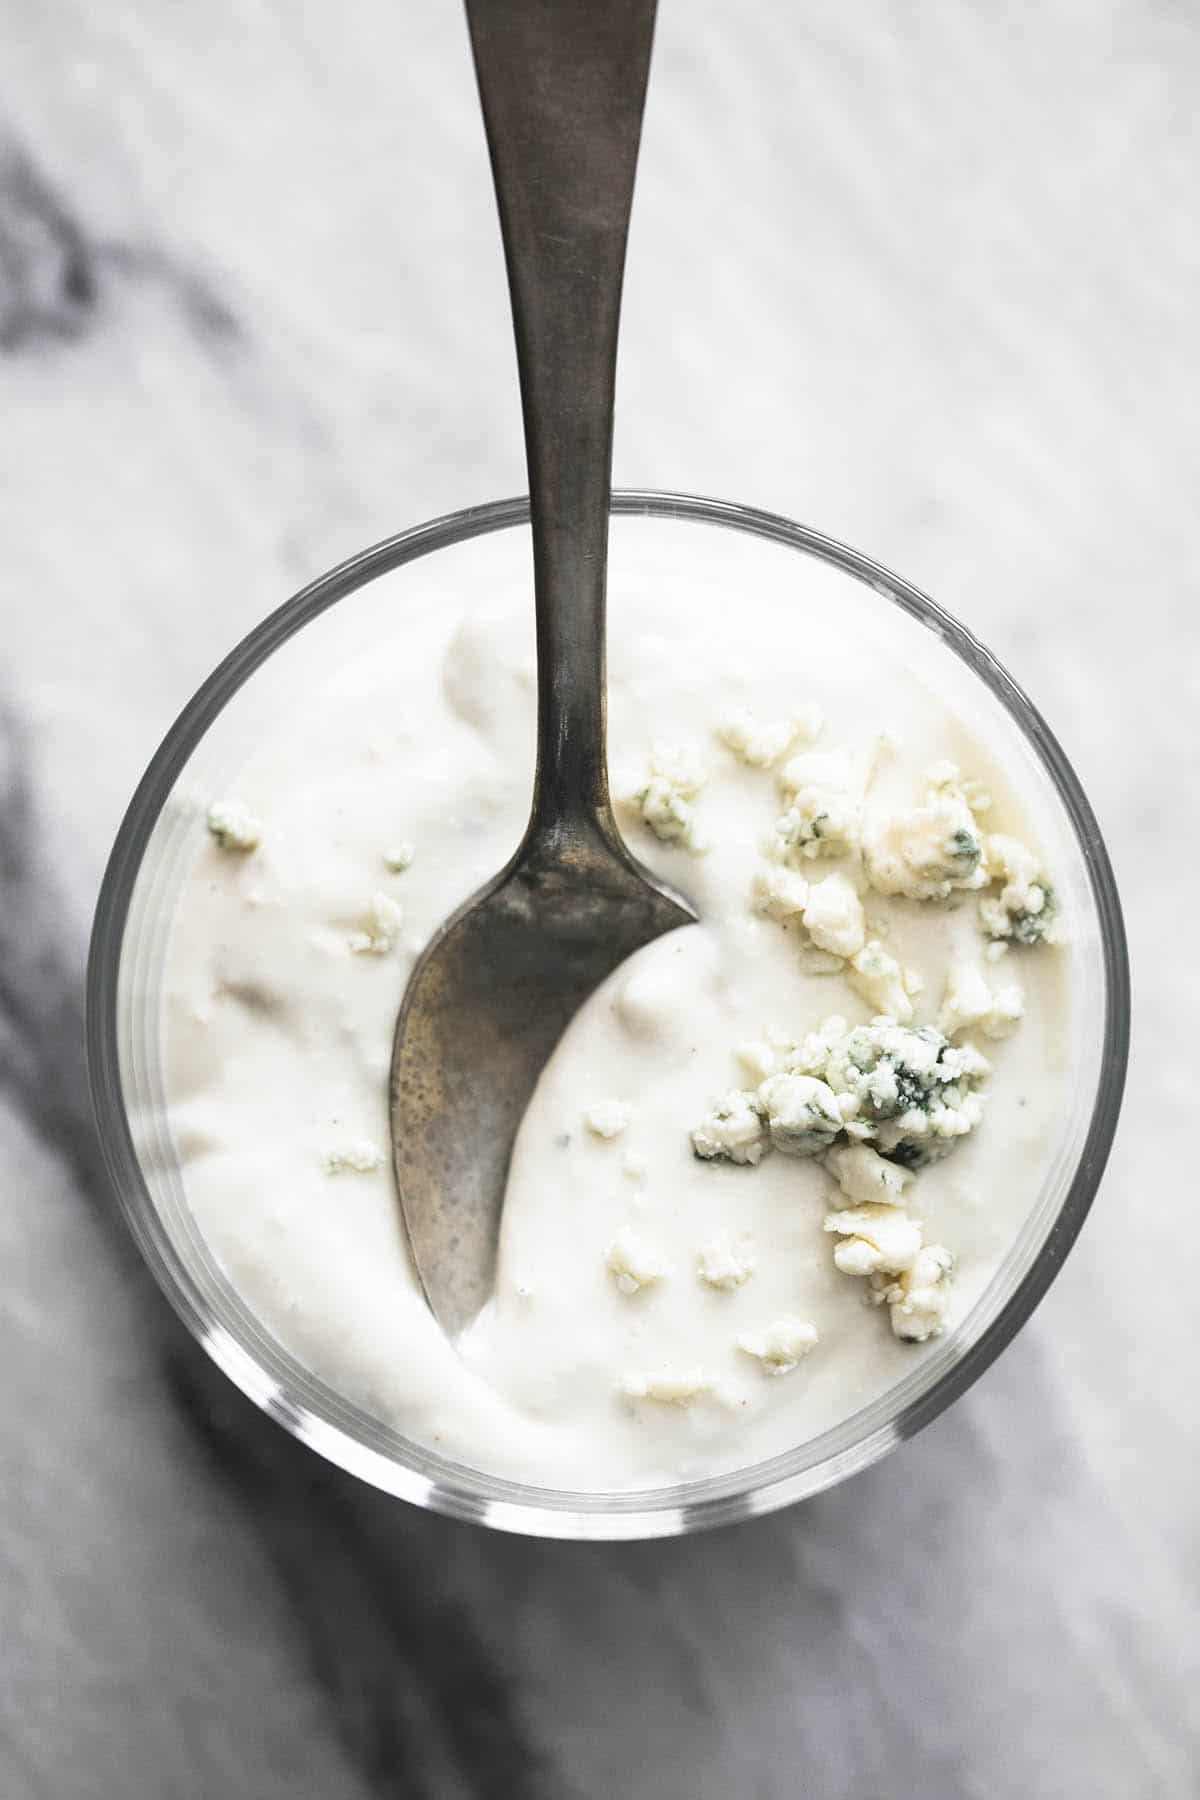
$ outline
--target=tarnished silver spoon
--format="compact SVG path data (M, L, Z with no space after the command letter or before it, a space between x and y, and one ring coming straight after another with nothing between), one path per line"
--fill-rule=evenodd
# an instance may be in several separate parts
M623 266L653 31L655 0L467 0L467 14L495 182L513 311L530 487L538 657L537 762L530 824L513 860L448 919L417 962L405 993L396 1032L391 1073L391 1131L397 1188L414 1259L430 1305L449 1333L467 1324L491 1294L503 1197L516 1129L551 1050L586 997L637 948L696 917L688 902L649 876L624 844L611 813L606 769L604 628L615 370Z

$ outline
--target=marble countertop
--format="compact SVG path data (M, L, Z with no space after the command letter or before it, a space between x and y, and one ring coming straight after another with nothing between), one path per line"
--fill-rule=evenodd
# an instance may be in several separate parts
M1124 1126L1092 1220L1033 1324L965 1400L908 1447L843 1489L755 1525L666 1546L572 1547L509 1540L421 1515L343 1479L257 1417L183 1339L109 1213L87 1116L79 1042L85 934L109 841L149 750L216 657L286 593L352 550L415 520L524 486L505 286L459 7L222 0L205 7L47 0L8 8L0 90L0 1139L4 1151L0 1779L5 1800L478 1796L613 1800L861 1800L918 1790L945 1800L1160 1800L1193 1794L1200 1752L1200 1412L1192 1396L1200 1254L1189 1224L1194 1096L1184 1021L1200 1008L1200 970L1178 951L1200 854L1165 807L1191 806L1200 769L1200 475L1195 420L1200 274L1200 15L1170 0L1049 0L1042 6L664 2L627 284L616 478L728 495L796 515L862 547L936 594L993 645L1051 718L1094 799L1123 884L1136 978L1135 1044Z

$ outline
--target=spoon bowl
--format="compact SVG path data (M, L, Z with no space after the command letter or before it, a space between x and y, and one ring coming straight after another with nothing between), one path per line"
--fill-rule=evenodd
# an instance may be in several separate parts
M470 1322L492 1292L502 1196L515 1132L544 1064L573 1015L610 973L644 944L697 917L688 904L653 881L616 839L598 833L535 841L450 918L419 959L408 984L397 1030L391 1091L395 1167L416 1267L438 1321L452 1335Z

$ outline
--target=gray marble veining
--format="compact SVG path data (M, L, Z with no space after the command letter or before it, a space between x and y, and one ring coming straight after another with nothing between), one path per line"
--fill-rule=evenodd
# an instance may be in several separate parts
M85 932L109 840L150 748L215 659L272 604L341 555L408 522L523 486L503 281L463 27L456 9L217 0L207 9L50 0L6 9L0 91L0 1138L4 1159L0 1534L0 1791L6 1800L388 1795L862 1800L915 1788L948 1800L1184 1800L1200 1762L1197 1517L1200 1417L1191 1395L1200 1253L1188 1223L1193 1091L1187 1047L1200 979L1185 947L1200 856L1186 826L1200 769L1196 434L1200 24L1190 8L1144 0L1054 0L1034 10L946 0L915 8L664 3L631 252L618 421L617 478L729 494L806 518L904 570L983 633L1056 724L1108 831L1129 913L1138 1005L1127 1116L1102 1196L1068 1266L1027 1332L968 1397L917 1441L849 1486L760 1524L667 1546L577 1547L503 1540L402 1509L330 1471L251 1411L176 1328L109 1211L87 1119L79 1041Z

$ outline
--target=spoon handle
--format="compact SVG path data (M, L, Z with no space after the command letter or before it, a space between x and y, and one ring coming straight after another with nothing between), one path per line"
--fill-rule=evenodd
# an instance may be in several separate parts
M625 252L657 0L465 0L494 178L512 304L530 487L538 651L538 758L529 836L555 842L598 824L606 837L611 829L605 749L605 601L616 352Z

